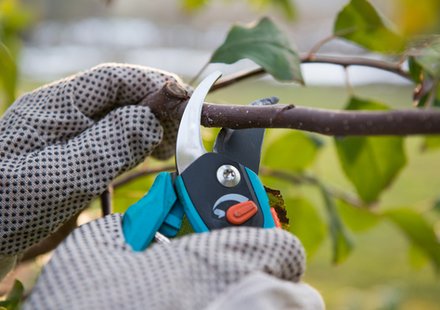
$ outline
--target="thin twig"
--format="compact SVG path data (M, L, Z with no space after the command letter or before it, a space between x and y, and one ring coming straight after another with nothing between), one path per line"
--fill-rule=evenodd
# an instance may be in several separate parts
M400 65L383 61L373 59L358 57L341 57L318 55L314 55L311 59L308 55L301 57L301 63L324 63L338 65L345 67L354 66L362 66L374 68L390 72L398 75L406 79L411 80L411 78L408 72L402 69ZM249 78L260 76L267 73L262 67L257 69L244 71L236 73L221 79L211 88L211 91L215 91Z
M20 261L28 261L38 256L46 253L54 249L77 227L77 219L80 213L79 212L73 216L62 225L57 230L47 237L36 244L27 249L23 254Z
M102 216L104 216L108 215L112 213L112 203L113 189L112 185L109 185L107 189L100 195L101 208L102 212Z
M190 80L189 85L194 85L195 81L197 80L207 67L209 64L209 62L208 62L206 63L205 63L203 67L199 70L195 76Z
M168 165L170 166L164 166L156 168L148 168L140 169L125 175L121 177L112 183L113 188L116 189L133 181L140 177L162 172L165 171L171 171L175 170L175 166L174 166Z
M361 66L374 68L390 72L398 75L406 79L411 80L410 74L407 71L403 70L399 64L392 63L384 61L374 59L359 57L340 57L332 56L316 55L311 59L307 59L307 57L303 57L301 60L302 63L326 63L331 64L340 65L344 67L353 66Z
M438 79L435 79L434 78L432 86L433 85L431 89L428 97L425 103L424 107L429 108L431 108L435 102L438 91L437 92L439 81Z
M317 42L310 50L306 57L308 59L312 59L315 55L321 48L323 45L336 38L336 36L335 35L331 35Z
M249 71L243 71L233 74L230 75L224 78L222 78L215 84L211 87L210 92L223 88L241 81L252 77L256 77L267 73L266 72L265 70L261 68Z
M352 84L350 83L350 79L349 72L347 67L343 67L344 71L345 83L347 91L350 96L353 96L354 92L354 90Z
M261 166L260 169L260 175L273 177L290 182L296 184L306 184L316 186L324 185L317 178L309 174L295 174L287 172L283 170L275 169ZM328 185L325 185L326 189L332 196L345 202L353 206L361 208L368 206L356 197L345 192L339 190Z

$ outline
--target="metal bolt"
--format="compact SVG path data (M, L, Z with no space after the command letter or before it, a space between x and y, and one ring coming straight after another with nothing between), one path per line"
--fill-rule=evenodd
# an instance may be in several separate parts
M217 178L220 183L221 184L226 187L233 187L237 185L240 181L241 177L240 173L237 168L231 165L223 165L217 169Z

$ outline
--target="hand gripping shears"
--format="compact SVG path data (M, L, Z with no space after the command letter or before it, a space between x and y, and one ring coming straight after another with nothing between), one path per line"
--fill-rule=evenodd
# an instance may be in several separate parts
M177 173L162 172L156 178L149 192L125 212L122 223L125 240L136 251L142 251L155 239L160 239L162 234L168 237L174 237L180 229L185 214L194 231L199 233L231 226L247 226L267 228L281 227L274 209L270 208L268 197L262 184L257 176L264 130L259 128L234 130L223 127L217 137L213 152L207 152L203 146L200 129L202 106L210 88L221 75L221 72L214 72L204 79L194 91L184 111L178 131L176 147L176 163Z

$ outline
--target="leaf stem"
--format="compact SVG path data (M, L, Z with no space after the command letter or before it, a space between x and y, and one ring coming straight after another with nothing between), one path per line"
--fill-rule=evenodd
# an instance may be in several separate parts
M284 170L276 169L263 166L260 169L260 175L273 177L290 182L296 184L306 184L316 186L320 189L325 186L326 191L332 196L345 202L350 205L360 208L363 208L367 206L360 200L356 197L350 194L332 187L328 185L323 184L318 178L309 174L295 174L287 172Z
M335 35L331 35L327 37L322 39L319 41L313 46L312 47L306 57L307 59L312 60L317 52L321 49L322 46L336 38L336 36Z

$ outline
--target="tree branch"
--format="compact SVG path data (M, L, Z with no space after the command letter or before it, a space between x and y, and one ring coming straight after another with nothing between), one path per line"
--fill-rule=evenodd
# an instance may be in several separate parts
M315 186L323 183L317 179L317 178L311 175L298 174L294 174L281 170L262 166L260 169L260 174L264 176L269 176L284 180L296 184L307 184ZM368 206L356 197L347 193L326 185L327 190L332 196L345 202L355 207L362 208Z
M111 185L109 185L107 189L100 195L101 208L102 212L102 216L104 216L108 215L112 213L112 202L113 190L113 186Z
M410 80L411 78L408 72L401 68L400 64L389 63L389 62L367 58L357 57L344 57L344 58L332 56L325 56L315 55L311 57L303 57L301 60L302 63L322 63L339 65L344 67L355 66L361 66L373 68L382 70L390 72L399 75L404 78Z
M341 111L312 108L298 107L291 105L253 106L240 106L205 104L202 114L202 125L209 127L226 127L235 129L248 128L290 128L334 136L371 135L407 135L430 134L440 134L440 109L427 109L419 110L413 109L382 111ZM181 114L175 116L180 118Z
M171 171L175 170L175 166L174 165L166 166L155 168L149 169L149 168L137 170L121 177L112 183L112 187L115 189L127 184L128 183L135 180L140 177L149 175L165 171Z
M396 74L406 79L410 80L411 78L408 72L402 69L400 64L396 64L378 60L359 57L341 57L317 55L307 55L302 57L301 58L301 63L322 63L338 65L345 67L354 66L361 66L379 69ZM253 70L240 72L221 79L211 88L211 92L228 86L249 78L266 74L266 71L262 68Z
M32 259L38 256L48 252L54 249L77 227L77 218L81 212L78 212L53 233L46 238L26 250L21 258L21 261L27 261Z
M373 135L403 135L440 134L440 109L435 108L427 109L413 109L382 111L344 111L299 107L292 105L248 106L228 105L221 105L205 103L202 113L202 125L209 127L226 127L234 129L251 128L289 128L324 134L332 136ZM188 98L186 93L180 85L170 82L152 98L149 106L154 114L161 120L172 119L172 120L181 119Z

